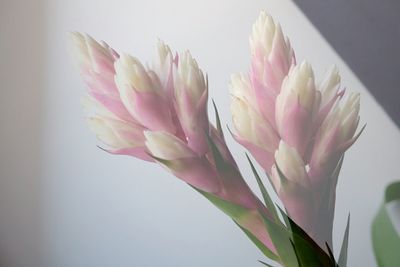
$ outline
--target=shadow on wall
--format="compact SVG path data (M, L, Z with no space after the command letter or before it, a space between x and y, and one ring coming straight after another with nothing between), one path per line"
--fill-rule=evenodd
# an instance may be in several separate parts
M41 227L41 159L41 143L42 107L44 87L45 42L44 33L45 28L44 1L5 0L0 2L0 34L1 38L0 47L0 76L1 86L0 109L1 127L0 150L0 266L44 266L42 261L43 237Z

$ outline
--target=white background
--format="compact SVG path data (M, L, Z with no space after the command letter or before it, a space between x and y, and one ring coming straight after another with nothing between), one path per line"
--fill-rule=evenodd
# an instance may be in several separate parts
M342 237L348 212L352 215L349 257L349 266L375 266L370 239L370 224L382 198L384 188L391 180L399 179L400 138L399 131L344 63L292 2L279 0L238 1L234 0L173 1L95 0L44 1L2 0L0 4L0 76L1 80L0 117L0 265L32 267L47 266L73 267L102 266L260 266L256 260L264 258L231 221L190 188L156 166L128 157L111 156L96 148L97 141L86 125L79 101L84 94L84 86L67 52L67 32L76 30L90 33L93 37L105 40L119 51L131 53L146 62L154 59L156 38L160 38L177 50L190 49L202 68L209 74L210 94L218 104L223 121L230 124L228 82L230 73L247 70L249 63L248 37L252 25L261 9L266 9L281 23L286 34L290 37L299 61L306 59L312 63L318 77L333 62L340 68L345 86L362 94L362 123L367 123L367 128L357 144L347 153L339 183L335 230L336 249ZM251 185L255 185L244 157L244 150L229 139L229 143Z

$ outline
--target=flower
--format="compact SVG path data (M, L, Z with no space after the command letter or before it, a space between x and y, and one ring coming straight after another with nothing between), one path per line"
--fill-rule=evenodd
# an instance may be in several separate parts
M180 179L197 189L238 206L244 211L237 217L232 217L239 225L251 233L261 242L273 250L273 247L260 214L260 210L268 216L268 212L243 179L221 133L209 121L207 112L208 92L208 82L196 61L188 51L173 57L170 48L159 40L157 47L158 56L152 67L145 67L138 59L126 54L120 56L106 44L97 42L89 36L73 32L71 39L80 70L89 88L89 96L82 101L88 114L89 124L98 137L107 147L107 151L117 154L126 154L158 163Z
M231 76L231 90L232 98L231 111L235 129L234 138L252 154L270 178L290 217L298 224L325 249L325 242L331 245L333 223L335 194L338 171L343 154L357 139L356 131L359 123L359 104L360 98L358 94L350 94L345 103L341 104L345 91L340 86L340 76L337 67L329 68L319 83L315 81L313 69L309 63L303 62L297 65L293 51L288 40L284 38L281 28L266 12L261 12L253 27L250 38L251 64L249 75L241 74Z

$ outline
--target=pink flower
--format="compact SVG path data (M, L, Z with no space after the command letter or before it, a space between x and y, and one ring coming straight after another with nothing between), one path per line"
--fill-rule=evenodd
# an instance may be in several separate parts
M71 38L81 72L89 88L89 98L84 101L89 117L89 124L100 140L107 146L107 150L113 153L129 155L156 162L185 182L198 189L211 194L225 201L238 205L248 211L234 220L270 248L274 249L259 212L260 209L269 217L269 213L257 197L252 192L242 177L221 133L209 122L207 111L208 93L208 83L197 63L188 51L173 57L170 48L161 42L158 43L158 57L152 67L146 67L137 59L128 55L120 56L105 44L99 44L91 38L74 32ZM229 167L221 169L219 164L224 164ZM222 158L216 159L215 152ZM210 150L211 146L216 151Z
M290 217L304 229L325 249L325 242L331 245L334 210L334 204L337 175L335 171L343 154L355 141L359 135L355 135L359 120L359 95L351 94L345 104L340 104L345 91L340 89L340 77L336 67L330 68L318 84L315 80L311 65L305 62L297 65L293 51L288 40L284 38L280 27L266 12L262 12L253 27L250 39L251 57L251 66L249 76L242 74L231 77L232 115L235 128L234 138L241 144L248 149L269 176Z

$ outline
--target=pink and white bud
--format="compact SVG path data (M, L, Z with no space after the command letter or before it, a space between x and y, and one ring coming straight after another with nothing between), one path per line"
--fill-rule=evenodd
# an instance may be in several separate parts
M121 119L127 121L134 121L134 120L123 104L120 98L119 93L114 81L115 70L114 69L114 62L119 57L117 53L104 42L100 43L96 42L91 36L78 33L69 33L71 48L81 74L88 88L89 95L98 101L107 109Z
M190 157L195 157L196 155L183 141L170 134L163 132L145 131L146 141L145 143L148 148L150 153L155 157L162 159L168 160L172 160Z
M319 92L315 90L314 75L311 67L308 63L304 62L303 63L294 67L285 79L282 85L282 90L276 100L276 110L275 114L276 120L276 127L282 139L289 145L295 148L302 157L305 155L310 138L312 134L312 125L319 107L320 97Z
M326 72L324 75L323 79L318 83L317 88L321 93L321 107L324 107L330 103L335 98L338 93L340 87L341 77L338 68L335 66L331 66Z
M187 51L179 56L178 64L175 67L174 76L175 98L176 112L182 128L187 140L189 147L198 154L202 155L206 153L208 149L208 145L205 136L205 132L208 132L208 126L209 124L207 112L208 90L208 85L201 70L196 62L188 51Z
M238 98L234 98L231 103L231 110L233 121L236 131L234 138L241 144L248 149L263 168L269 170L274 162L274 154L279 142L279 138L274 130L265 119L252 108L248 103L243 100Z
M336 66L331 66L326 72L322 80L317 84L317 89L321 94L321 101L320 105L317 119L314 125L314 130L317 130L325 119L338 99L340 99L344 94L345 90L340 90L340 82L341 78L338 70Z
M342 106L338 101L328 115L321 126L316 136L316 140L314 145L310 162L310 169L309 173L312 183L318 185L324 180L328 179L338 162L343 153L353 144L358 136L354 136L359 123L360 95L352 93Z
M249 39L252 56L261 60L268 60L273 65L277 72L276 74L285 76L294 61L294 54L289 41L285 39L280 25L275 23L272 17L264 11L261 11L257 21L253 25L252 32ZM263 69L258 69L260 74L261 74Z
M144 160L153 161L147 154L144 144L145 140L143 132L145 129L141 125L128 121L124 121L120 119L107 109L100 103L91 97L84 97L81 104L83 105L88 117L88 122L91 129L102 143L107 146L103 148L103 149L113 154L128 155L140 158Z
M233 98L236 98L246 102L253 107L253 108L257 110L257 101L253 91L251 87L251 83L247 74L239 73L237 74L232 74L230 80L229 87L230 93Z
M303 160L295 148L288 146L284 141L280 141L279 147L275 152L275 159L276 163L280 169L287 179L293 182L305 187L309 186L309 182L307 174ZM274 179L273 179L275 187L278 192L281 187L280 183L280 179L276 179L276 172L274 172Z
M87 73L93 71L99 73L113 73L113 63L115 59L118 55L106 44L103 41L101 44L97 42L90 36L86 34L85 35L75 32L69 34L70 41L72 45L72 52L76 60L78 66L83 73Z
M288 40L286 40L282 32L280 25L275 23L270 15L262 11L259 16L253 27L252 33L250 37L250 44L252 56L252 64L250 74L251 85L258 103L258 108L261 114L269 121L271 125L275 127L275 100L281 89L282 82L293 64L295 64L295 58L294 53Z
M186 143L174 136L165 132L159 132L145 131L146 141L145 143L152 156L162 165L172 172L176 176L191 185L195 187L210 193L216 193L221 190L218 175L213 167L205 157L198 157L198 155L188 147Z
M173 133L177 130L176 129L173 123L169 104L166 98L166 94L162 87L158 76L152 71L147 71L141 63L136 59L128 55L123 55L115 63L115 71L116 69L115 81L118 87L122 101L132 116L139 122L147 128L153 130L161 130Z
M278 195L285 207L290 217L305 230L309 232L312 231L315 213L313 193L310 187L310 184L305 165L300 155L295 148L289 146L285 142L281 141L279 145L279 149L275 152L276 165L272 166L272 175L271 179ZM279 173L277 168L282 172L283 176Z
M153 68L152 68L159 78L162 86L168 90L166 91L172 91L173 83L172 70L172 66L174 63L174 58L171 51L170 47L164 43L160 40L158 40L157 45L157 56L156 60L153 65Z

